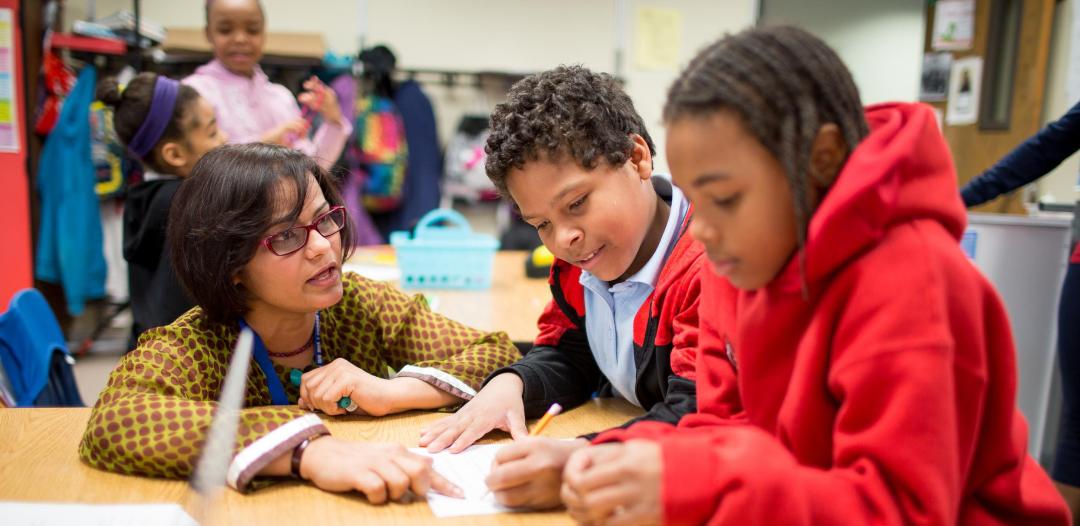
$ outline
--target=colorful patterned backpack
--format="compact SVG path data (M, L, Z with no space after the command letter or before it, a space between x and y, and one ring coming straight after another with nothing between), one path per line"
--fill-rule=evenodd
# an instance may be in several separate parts
M363 176L363 205L369 212L382 213L394 210L400 205L408 157L408 152L403 121L392 100L381 96L368 95L358 98L356 105L356 115L354 129L355 140L351 141L347 153L350 170Z

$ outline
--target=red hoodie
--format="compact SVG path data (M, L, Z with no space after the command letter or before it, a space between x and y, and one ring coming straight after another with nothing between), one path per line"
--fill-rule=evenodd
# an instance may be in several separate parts
M662 443L664 517L668 523L755 524L1069 524L1068 510L1043 470L1027 455L1026 424L1016 407L1016 355L1004 305L988 281L976 270L957 245L966 221L949 152L929 107L915 104L884 104L866 109L872 133L856 148L810 222L805 250L809 300L801 294L798 264L794 259L763 289L744 292L711 272L702 272L700 351L697 360L698 412L682 418L677 428L652 421L599 435L596 442L652 437ZM739 384L731 386L732 356Z

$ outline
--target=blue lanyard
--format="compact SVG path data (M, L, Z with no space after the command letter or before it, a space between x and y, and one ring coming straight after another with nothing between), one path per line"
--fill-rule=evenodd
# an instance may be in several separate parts
M266 378L267 386L270 392L273 405L290 405L283 385L274 368L264 344L258 334L252 331L254 337L253 356ZM316 366L322 366L322 357L319 332L319 316L316 312L314 340ZM241 329L250 327L242 318L239 322Z

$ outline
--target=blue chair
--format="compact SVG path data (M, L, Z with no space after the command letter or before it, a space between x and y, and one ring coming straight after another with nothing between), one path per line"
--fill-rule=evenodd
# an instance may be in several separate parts
M79 394L71 366L74 362L67 350L65 340L56 318L41 293L35 289L26 289L17 293L10 302L8 310L0 315L0 364L7 379L17 407L28 407L85 406Z

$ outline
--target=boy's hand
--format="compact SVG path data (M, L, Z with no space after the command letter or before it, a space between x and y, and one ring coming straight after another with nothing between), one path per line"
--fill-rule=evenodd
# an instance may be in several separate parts
M329 436L313 440L304 452L300 466L300 475L323 490L335 492L356 491L364 493L370 502L375 504L402 500L410 489L417 496L424 497L432 489L447 496L463 498L462 491L431 468L431 458L413 454L399 444L381 444L346 441Z
M453 453L461 452L494 428L509 432L514 440L527 437L528 433L525 423L522 398L523 384L519 376L513 373L504 373L494 378L470 401L452 415L422 429L419 445L434 453L448 448Z
M562 472L571 453L588 446L589 442L583 438L570 441L536 437L527 437L502 448L496 455L491 472L485 481L495 496L497 501L506 506L539 509L555 508L561 505L560 492L562 481Z
M357 367L343 358L337 358L328 364L303 374L301 379L299 404L300 409L316 409L328 415L345 415L346 410L338 406L338 401L346 395L358 406L353 414L365 414L373 416L382 416L392 412L389 396L392 390L388 380L376 377Z
M312 76L303 83L303 87L306 91L302 92L298 97L300 104L304 105L321 114L326 121L336 124L340 124L342 116L339 103L335 91L327 86L316 77Z
M583 448L572 453L564 471L561 496L571 516L580 523L595 524L628 525L659 524L662 520L663 510L661 499L662 456L660 446L656 442L641 440L633 440L620 444L605 444Z

